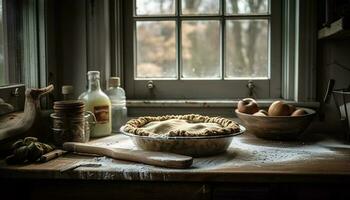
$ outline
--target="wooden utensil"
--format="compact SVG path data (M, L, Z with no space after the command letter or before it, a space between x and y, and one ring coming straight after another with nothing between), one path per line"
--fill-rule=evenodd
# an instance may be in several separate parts
M54 150L43 155L39 158L39 162L47 162L53 159L57 158L66 153L67 152L60 149L55 149L57 150Z
M319 115L318 113L319 119L320 121L324 121L325 117L325 104L329 104L332 96L333 88L334 90L335 81L334 79L330 79L328 83L326 93L324 97L323 101L320 102L319 113L318 111Z
M146 151L140 150L133 150L118 148L111 148L95 146L85 144L81 143L69 142L63 143L63 149L67 151L79 153L84 153L101 155L117 159L135 162L164 167L171 168L180 168L178 169L188 168L192 165L193 161L192 157L177 154L161 152Z

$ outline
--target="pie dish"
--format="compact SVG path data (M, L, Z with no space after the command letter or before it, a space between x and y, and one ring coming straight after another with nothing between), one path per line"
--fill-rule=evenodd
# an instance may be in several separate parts
M124 131L137 135L144 136L174 137L181 136L187 137L208 136L226 135L239 132L240 128L238 124L231 120L225 118L219 117L212 117L193 114L187 115L170 115L154 117L146 116L148 117L142 117L128 121L125 126Z
M159 151L176 153L196 157L208 156L218 154L226 151L234 136L242 134L245 130L245 128L232 120L220 117L213 117L192 114L188 115L172 115L153 117L142 117L128 121L121 129L122 133L130 137L136 146L141 149L151 151Z

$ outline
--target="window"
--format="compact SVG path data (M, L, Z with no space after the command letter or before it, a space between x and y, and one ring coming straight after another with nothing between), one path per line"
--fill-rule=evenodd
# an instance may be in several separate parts
M7 83L5 74L4 55L4 41L3 18L3 5L2 0L0 0L0 86L3 85L5 85Z
M38 26L44 21L43 14L42 15L45 1L30 0L24 1L0 0L0 98L14 106L16 110L23 110L25 87L39 87L41 83L46 80L44 70L40 70L45 64L45 62L38 62L40 54L40 61L44 60L44 53L46 52L44 48L39 49L38 45L45 46L40 43L39 38L40 30L44 30ZM44 82L42 86L47 85ZM39 80L39 74L41 75Z
M38 27L43 20L42 12L43 8L40 6L44 4L44 0L40 2L36 0L22 1L0 0L1 11L0 18L0 86L17 84L21 83L26 85L26 87L39 87L39 68L43 64L38 61L40 52L45 52L43 49L39 52L39 35L42 28ZM46 80L46 77L41 77L41 79Z
M0 0L0 19L0 81L0 86L7 86L13 84L17 84L23 81L22 74L22 70L20 60L21 50L20 46L21 42L21 37L20 14L20 7L16 1Z
M254 88L253 95L258 98L275 98L281 96L281 13L282 7L280 1L268 0L135 0L125 2L124 57L127 96L132 99L152 98L159 99L229 99L247 96L249 92L247 85L249 80L253 80ZM154 89L147 89L147 84L151 79L154 84Z

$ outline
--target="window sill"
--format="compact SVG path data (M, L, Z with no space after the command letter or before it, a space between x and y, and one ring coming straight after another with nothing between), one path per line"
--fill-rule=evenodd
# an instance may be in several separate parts
M239 100L127 100L127 107L135 107L133 108L142 107L158 107L156 108L165 107L170 107L187 108L185 107L194 108L228 108L237 107L237 104ZM288 101L284 101L290 104L294 105L296 106L314 108L318 108L320 104L319 102L302 102ZM276 100L277 99L265 99L261 100L258 100L258 104L262 107L268 107L272 102Z

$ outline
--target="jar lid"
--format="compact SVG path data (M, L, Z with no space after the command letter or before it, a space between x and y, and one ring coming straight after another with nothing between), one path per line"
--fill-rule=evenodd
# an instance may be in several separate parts
M118 77L110 77L109 80L109 87L116 87L120 86L120 78Z
M65 101L58 101L54 102L54 107L53 105L54 110L84 110L85 106L83 101L75 100L69 100Z
M71 85L63 85L62 88L62 94L67 95L68 94L72 94L74 90L73 86Z

